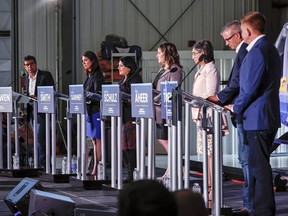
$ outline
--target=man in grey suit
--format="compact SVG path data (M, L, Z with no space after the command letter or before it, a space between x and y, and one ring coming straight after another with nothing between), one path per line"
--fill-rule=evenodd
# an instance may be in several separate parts
M239 78L240 68L243 61L246 56L247 52L246 48L247 44L243 40L241 32L241 24L239 20L235 20L229 22L222 28L221 33L226 45L228 45L231 49L235 49L237 54L233 66L228 82L226 87L215 96L211 96L207 99L215 103L217 103L223 106L233 103L238 95L240 90L239 85ZM239 209L239 214L248 210L248 188L249 180L248 163L249 147L245 142L244 136L245 132L243 128L243 122L241 114L240 116L234 116L232 121L237 128L238 140L238 158L242 168L244 180L243 191L243 208ZM236 212L233 213L236 214Z
M28 96L35 98L37 98L37 86L54 86L54 80L50 72L38 69L37 64L36 58L33 56L29 55L24 57L24 63L25 69L28 73L26 76L26 92ZM37 116L38 123L37 126L37 141L39 156L39 167L44 168L45 168L45 160L46 153L45 140L46 136L45 131L46 126L45 119L45 115L40 113ZM32 107L28 105L27 110L28 115L31 115L32 111Z

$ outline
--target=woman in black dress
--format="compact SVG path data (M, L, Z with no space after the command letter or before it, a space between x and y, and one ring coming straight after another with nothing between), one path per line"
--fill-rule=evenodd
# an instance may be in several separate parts
M133 172L136 166L136 125L132 123L135 119L131 115L131 101L123 98L123 104L122 108L123 112L122 119L123 124L122 125L122 139L123 161L128 171L128 175L124 182L124 183L128 183L133 181ZM134 57L128 56L120 58L118 69L119 69L119 74L123 76L123 77L119 82L121 92L124 92L131 95L131 83L142 83L142 79L137 69L137 65L135 61Z

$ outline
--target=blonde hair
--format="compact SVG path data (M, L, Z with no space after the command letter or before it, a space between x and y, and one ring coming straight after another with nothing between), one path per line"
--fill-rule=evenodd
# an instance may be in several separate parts
M241 18L241 24L247 24L254 30L259 31L262 35L265 31L265 27L266 21L265 17L261 13L257 11L252 11L254 12L249 12Z

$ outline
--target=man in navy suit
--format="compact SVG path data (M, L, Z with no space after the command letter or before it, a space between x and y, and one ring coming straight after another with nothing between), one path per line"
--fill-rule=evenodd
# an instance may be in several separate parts
M50 72L46 71L39 70L37 67L37 62L35 57L30 55L24 57L24 63L25 69L28 73L26 76L26 91L28 96L35 98L37 98L37 86L54 86L54 80ZM45 141L46 136L45 132L46 126L45 119L45 115L39 113L37 116L37 141L39 156L39 167L45 168L46 157L45 159L46 154L46 146L45 148L46 139ZM27 114L31 114L32 110L30 105L28 112L31 112Z
M241 27L243 40L248 44L247 49L248 52L241 66L240 73L240 92L233 105L226 106L237 115L243 115L243 124L245 132L245 137L249 147L249 159L248 163L249 177L249 181L248 190L249 188L248 205L251 215L257 215L274 216L276 208L273 187L273 182L272 171L270 163L270 149L277 131L280 125L279 90L281 74L281 61L277 50L273 44L269 42L264 34L266 21L264 16L258 12L250 12L241 18Z
M241 33L241 24L239 20L235 20L229 22L222 28L221 33L226 45L228 45L231 49L235 49L237 54L233 66L228 82L226 87L215 96L212 96L207 99L213 102L217 103L223 106L226 105L232 104L235 100L239 93L239 74L241 65L247 53L246 49L247 45L243 40ZM242 167L244 179L245 182L243 186L243 207L241 210L241 212L248 210L248 184L249 180L248 163L249 148L247 144L248 143L244 143L244 134L243 123L241 115L235 118L235 124L233 124L237 127L238 141L238 158L240 163Z

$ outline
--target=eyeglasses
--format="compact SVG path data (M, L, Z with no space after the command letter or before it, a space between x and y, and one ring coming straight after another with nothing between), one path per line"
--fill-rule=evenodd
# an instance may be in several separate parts
M31 66L35 64L35 62L31 62L23 65L26 67Z
M192 56L198 55L200 52L192 52Z
M237 34L237 32L233 34L228 38L225 39L224 37L224 40L225 42L229 42L233 37L236 33Z

